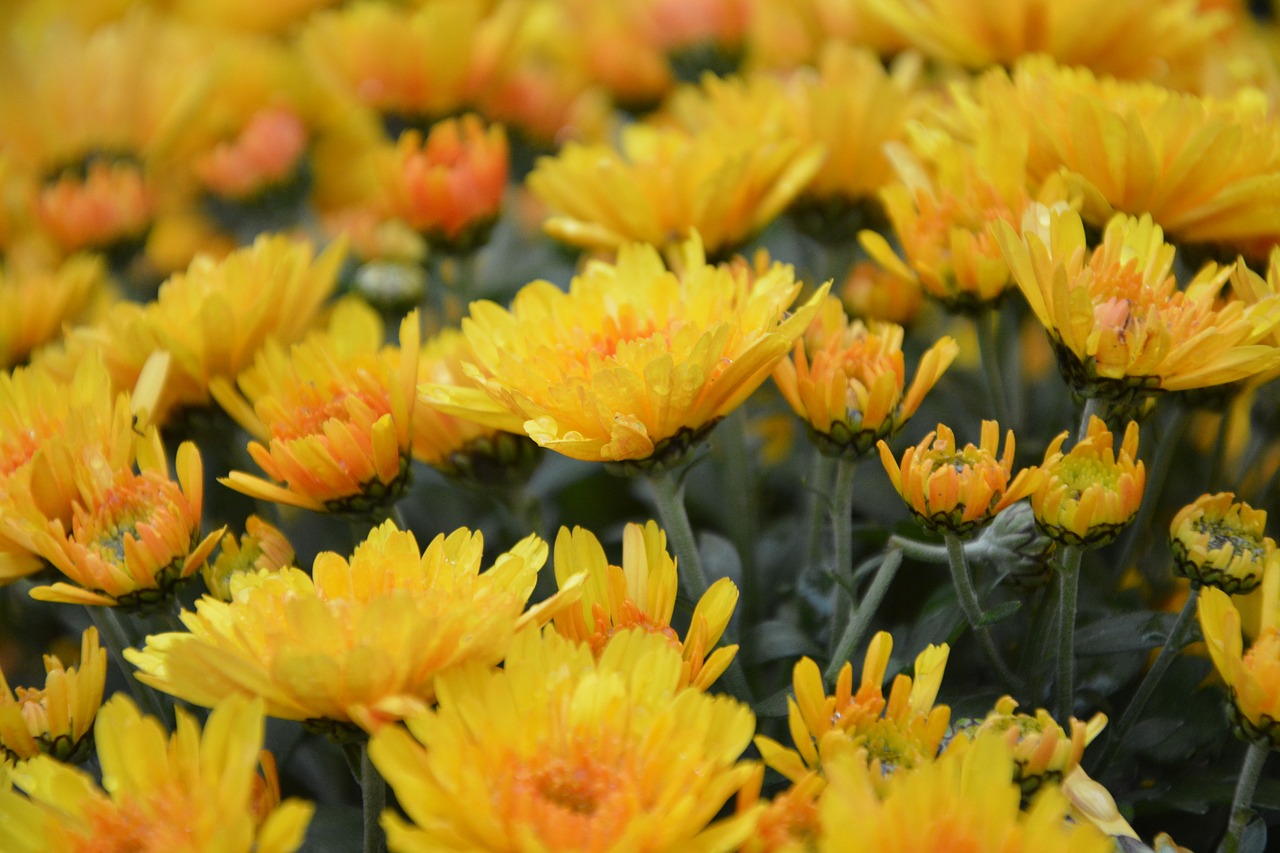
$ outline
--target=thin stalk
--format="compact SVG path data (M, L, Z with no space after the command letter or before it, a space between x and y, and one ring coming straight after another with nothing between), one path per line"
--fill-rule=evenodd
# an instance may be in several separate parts
M129 631L114 607L93 605L85 606L112 660L124 676L128 689L144 712L155 717L167 726L171 726L174 719L172 704L164 699L157 691L138 681L123 655L124 650L133 646Z
M1218 853L1237 853L1243 831L1253 813L1251 807L1254 793L1269 750L1266 746L1251 742L1244 760L1233 799L1227 831L1225 836L1217 849Z
M1020 662L1020 671L1027 680L1030 696L1041 697L1043 682L1050 657L1051 636L1054 632L1057 613L1057 597L1059 589L1057 584L1048 584L1044 589L1036 605L1029 628L1027 645Z
M1065 725L1072 715L1074 708L1074 640L1078 598L1079 574L1084 550L1078 546L1066 546L1063 551L1061 571L1059 578L1059 619L1058 674L1056 688L1058 723Z
M1174 659L1186 645L1188 631L1194 619L1199 589L1193 586L1155 661L1147 672L1116 726L1109 732L1106 745L1100 757L1095 773L1100 774L1106 770L1120 748L1127 734L1137 721L1155 689Z
M742 572L742 586L741 595L744 619L750 624L754 624L760 605L755 556L755 535L757 514L756 483L753 473L752 461L747 449L745 412L739 410L730 415L718 426L713 439L713 446L721 460L726 493L728 530L739 556Z
M977 320L977 334L982 365L997 421L1008 426L1012 425L1012 418L999 357L998 335L999 317L997 308L990 307L983 310Z
M830 637L833 642L842 634L841 623L847 614L851 614L858 608L852 592L852 527L853 479L856 472L856 462L837 457L834 484L830 502L830 521L834 545L834 561L831 568L831 575L834 581L831 591L832 607Z
M888 551L880 562L871 584L862 600L857 604L849 621L835 648L834 654L825 674L826 682L833 685L841 668L864 638L874 616L879 607L903 560L903 554L901 550L893 549Z
M921 542L894 534L889 537L886 547L900 550L907 557L920 562L936 563L941 565L950 563L949 553L946 546Z
M1004 660L995 644L988 627L983 622L985 615L981 609L960 538L954 533L949 531L944 533L952 578L962 611L975 634L989 663L1009 688L1020 684L1019 680Z
M807 511L807 536L806 567L819 568L822 555L822 536L828 511L829 500L828 496L833 473L834 460L814 448L813 453L813 463L808 484L809 496Z
M1216 435L1209 466L1208 476L1206 480L1206 491L1213 492L1220 490L1225 473L1225 460L1232 415L1232 409L1229 408L1222 412Z
M1176 404L1167 427L1159 437L1154 459L1149 469L1142 502L1130 530L1126 536L1120 559L1113 564L1125 570L1131 566L1143 533L1148 529L1152 514L1160 500L1177 447L1189 421L1190 410Z
M362 795L363 829L363 853L383 853L386 849L386 838L380 823L380 817L386 806L386 782L371 761L367 742L360 747L360 780Z
M696 605L709 588L683 498L683 486L672 471L651 472L645 479L648 485L663 527L670 541L677 560L680 584L689 600Z

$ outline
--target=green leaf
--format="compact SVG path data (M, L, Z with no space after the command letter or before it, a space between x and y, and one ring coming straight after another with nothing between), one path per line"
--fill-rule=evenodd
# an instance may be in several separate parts
M1076 635L1076 655L1083 656L1109 655L1114 653L1146 650L1163 645L1177 614L1158 612L1124 613L1104 618L1078 629Z
M361 850L363 843L363 817L361 808L352 806L328 805L316 809L301 849L302 853L347 853L354 850Z
M791 694L791 687L789 686L757 702L753 709L758 718L774 719L786 717L789 712L787 701Z
M749 665L757 665L777 660L793 660L805 655L817 660L822 654L822 650L814 640L792 623L778 620L766 620L752 627L743 645L744 662Z
M1008 618L1020 610L1022 605L1021 601L1016 600L1012 600L1000 604L985 613L979 625L988 626L993 625Z

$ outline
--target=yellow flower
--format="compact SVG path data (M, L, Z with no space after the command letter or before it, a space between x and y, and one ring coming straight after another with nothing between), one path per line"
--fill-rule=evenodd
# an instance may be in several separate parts
M1074 210L1038 206L1029 209L1021 237L1006 225L998 226L1001 248L1028 303L1048 333L1065 379L1082 395L1126 402L1163 391L1182 391L1233 382L1280 365L1280 349L1270 337L1280 325L1280 294L1247 304L1239 300L1220 302L1220 293L1231 271L1208 264L1181 290L1171 272L1175 248L1163 241L1163 231L1148 215L1139 219L1118 215L1107 224L1101 244L1091 252L1087 249L1082 219Z
M1029 797L1048 783L1060 784L1079 764L1086 746L1094 740L1108 722L1106 716L1098 712L1087 723L1073 718L1069 722L1070 735L1042 708L1037 709L1034 716L1016 712L1017 702L1009 696L1002 696L984 719L965 732L969 740L976 741L991 733L998 733L1011 749L1014 763L1014 779L1025 797Z
M820 771L835 753L864 750L864 758L879 774L913 770L934 760L949 726L950 708L934 705L949 653L948 645L926 647L915 659L915 678L902 674L895 677L887 700L882 687L892 648L892 636L886 632L878 632L868 648L857 693L853 691L852 663L846 662L838 676L833 695L827 695L817 664L806 656L795 665L793 673L794 698L788 699L790 733L795 749L788 749L763 734L755 739L765 763L797 784L811 771Z
M791 267L776 263L757 276L742 266L707 265L698 239L682 245L678 273L667 271L653 246L629 245L621 250L616 264L593 262L572 281L568 293L546 281L533 282L518 293L509 312L490 302L475 302L462 326L479 365L468 370L481 388L427 384L419 389L423 402L444 411L512 432L524 432L540 445L577 459L671 465L721 418L741 404L766 378L810 321L827 287L789 317L784 312L799 291Z
M270 716L311 722L322 728L355 724L369 730L424 709L436 698L436 676L470 661L489 668L501 661L519 626L549 618L560 598L523 613L548 549L535 535L525 538L484 573L479 572L484 538L465 529L436 537L423 553L413 535L387 522L370 533L349 560L329 551L317 556L311 575L294 568L237 573L230 579L231 602L206 596L180 618L189 631L151 635L143 651L126 650L126 657L139 669L139 680L187 701L210 707L225 695L262 696Z
M103 697L107 663L106 650L99 646L97 628L90 627L82 635L78 667L66 668L58 658L51 655L44 656L46 675L44 688L18 688L15 695L0 670L0 752L18 762L43 753L67 763L78 763L86 757L90 742L88 736Z
M1206 587L1201 593L1198 604L1200 626L1214 664L1230 691L1232 719L1245 739L1280 750L1280 633L1277 629L1274 607L1269 614L1264 612L1262 629L1246 654L1243 648L1239 613L1226 592L1214 587Z
M643 525L629 524L624 528L622 567L611 565L594 534L584 529L562 527L555 542L554 567L559 584L575 582L584 571L586 578L579 604L562 610L554 619L554 627L560 635L589 645L598 657L618 633L636 630L662 635L683 657L680 684L706 691L732 661L739 647L735 645L712 650L723 635L738 599L738 588L727 578L718 579L695 605L690 625L682 640L671 625L678 587L676 561L667 553L666 534L652 520Z
M216 560L206 564L202 570L202 577L211 595L224 601L230 601L232 597L230 580L236 574L261 570L274 571L295 565L295 551L283 532L252 514L245 522L245 533L238 541L233 533L227 533L222 537L220 552Z
M979 446L968 444L958 451L953 431L942 423L915 447L906 449L900 466L883 439L878 445L881 459L894 487L918 521L927 527L963 535L985 526L1003 509L1034 492L1044 475L1037 468L1024 469L1014 477L1012 471L1015 449L1013 431L1007 433L1004 454L998 458L999 430L996 421L983 421Z
M1068 821L1069 803L1056 786L1046 786L1024 812L1021 807L1022 792L1015 782L1015 755L999 735L983 736L967 749L950 751L938 761L915 772L880 780L875 768L846 754L839 757L829 769L830 782L820 802L821 839L816 849L822 853L851 853L866 850L892 850L898 853L933 853L937 851L998 851L1012 853L1105 853L1114 849L1112 840L1092 825Z
M794 200L818 169L824 155L821 147L741 128L721 127L694 133L678 128L633 124L622 128L618 150L607 145L568 143L555 158L542 158L526 181L529 187L552 211L544 229L555 238L574 245L612 251L636 240L664 248L690 238L696 230L710 255L725 255L751 238L773 220Z
M74 256L55 268L43 269L12 263L0 272L0 303L6 307L0 314L0 368L7 369L28 359L35 350L59 337L63 328L81 320L95 297L104 290L106 270L100 259L90 256Z
M917 282L893 275L872 262L863 261L855 264L850 268L843 283L838 289L840 297L847 311L851 316L868 320L877 320L908 326L919 315L924 302L923 291Z
M0 846L11 853L165 851L179 853L288 853L300 848L314 805L293 799L277 805L279 790L260 796L274 777L269 771L267 783L256 773L264 732L262 704L231 697L215 708L202 729L192 716L178 709L176 732L170 737L158 720L141 715L128 697L117 693L100 711L94 733L102 772L102 788L88 774L42 755L13 770L13 783L27 795L0 787L0 810L8 819L0 823Z
M1047 449L1040 470L1045 473L1031 497L1031 505L1039 528L1057 542L1070 546L1100 547L1112 541L1134 518L1141 504L1145 483L1145 465L1137 458L1139 430L1136 422L1129 421L1119 450L1114 447L1114 437L1101 418L1090 417L1086 436L1075 444L1069 453L1063 454L1061 448L1069 433L1058 435Z
M258 440L249 442L249 454L276 483L236 471L218 481L249 496L323 512L364 514L396 501L408 487L411 473L409 453L418 364L419 330L416 310L400 323L400 348L383 346L383 326L374 310L358 300L345 300L335 308L327 331L314 333L288 351L271 339L238 379L239 392L222 376L211 380L210 391L225 410Z
M765 802L759 815L753 835L740 849L741 853L808 853L813 850L819 835L818 799L826 783L824 778L816 772L811 772ZM758 803L765 772L765 766L761 764L738 794L734 811L741 813L755 807Z
M368 748L374 763L388 782L409 821L388 809L382 819L392 850L501 849L516 851L730 851L752 834L755 811L713 822L722 805L748 780L753 766L738 759L749 743L756 721L748 708L733 699L680 687L682 660L663 638L643 632L622 633L597 660L589 648L549 632L526 631L515 641L501 671L472 667L441 678L439 707L407 720L408 730L388 725L373 737Z
M931 0L907 5L886 0L862 0L864 14L895 30L908 44L931 57L977 70L996 65L1009 66L1025 54L1046 54L1065 66L1081 66L1118 77L1181 79L1177 75L1198 66L1229 18L1221 14L1205 14L1195 0L1135 0L1125 3L1091 0L1069 4L1030 0L1009 0L996 4L975 3L970 0Z
M793 411L804 420L811 436L823 454L858 459L872 452L876 442L898 433L960 351L954 339L945 336L924 353L909 390L905 385L902 327L887 323L872 323L870 329L859 320L848 321L838 298L829 296L788 359L780 360L772 376Z
M491 125L486 129L479 117L469 113L460 119L450 119L434 124L425 140L416 130L405 131L384 166L387 213L403 221L420 233L432 244L452 253L468 253L483 245L500 212L507 183L509 154L505 132L500 125Z
M73 501L69 530L60 518L47 518L38 507L21 501L12 505L5 522L8 536L49 562L70 581L32 588L29 595L36 600L143 609L168 599L177 587L199 570L223 533L219 529L200 539L204 470L195 443L183 442L176 454L177 483L170 479L169 466L156 429L152 427L136 441L137 474L131 468L132 461L113 465L108 449L81 443L76 433L61 437L44 448L51 466L69 472L79 494Z
M1280 571L1280 554L1273 539L1265 535L1266 511L1253 509L1248 503L1236 502L1232 492L1203 495L1178 511L1170 526L1170 541L1176 573L1190 579L1195 586L1206 585L1219 588L1230 594L1245 594L1260 586L1266 573Z

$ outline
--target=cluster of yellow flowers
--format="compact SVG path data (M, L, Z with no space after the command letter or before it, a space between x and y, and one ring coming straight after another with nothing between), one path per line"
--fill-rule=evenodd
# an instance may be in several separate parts
M321 779L341 750L361 791L363 850L626 851L1091 850L1179 848L1156 825L1197 795L1187 768L1232 764L1207 783L1224 818L1194 840L1238 850L1267 751L1280 750L1280 556L1265 524L1280 498L1280 99L1280 29L1236 1L968 0L289 0L13 0L0 11L0 612L0 850L281 852L304 848L316 805L355 797ZM1217 678L1192 692L1229 708L1154 749L1169 711L1143 716L1171 667L1187 691L1210 670L1191 638L1196 617ZM44 656L44 687L12 687L37 641L79 637L79 658ZM920 580L889 590L905 562Z

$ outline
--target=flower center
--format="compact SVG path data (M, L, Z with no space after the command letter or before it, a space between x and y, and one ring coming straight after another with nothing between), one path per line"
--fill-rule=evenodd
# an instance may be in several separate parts
M1208 553L1223 551L1229 547L1236 554L1248 554L1256 561L1262 561L1265 557L1265 548L1258 536L1242 531L1240 527L1229 522L1202 519L1192 525L1197 532L1207 537L1205 548Z
M596 745L585 745L572 750L576 753L567 757L538 755L514 770L511 780L511 808L508 813L513 820L530 828L550 850L601 851L611 849L624 829L643 809L631 775L587 753Z
M337 391L333 396L322 396L315 388L309 388L305 399L300 402L282 418L275 420L271 425L271 435L274 440L289 441L307 436L324 434L324 425L331 420L347 423L360 422L374 423L377 419L391 411L389 396L384 392L380 393L367 389Z

